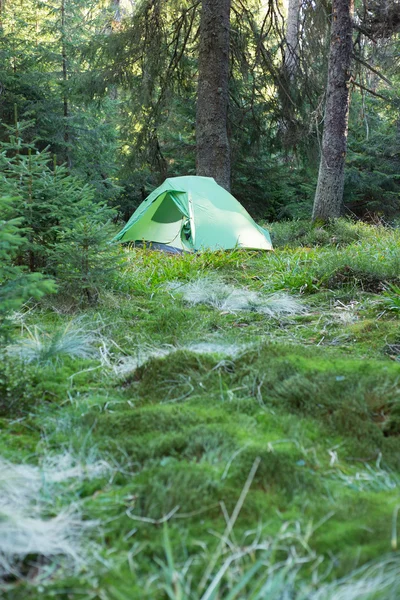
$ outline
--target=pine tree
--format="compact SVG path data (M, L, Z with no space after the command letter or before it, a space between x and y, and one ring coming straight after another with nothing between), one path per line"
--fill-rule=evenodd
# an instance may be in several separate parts
M27 273L23 267L14 264L14 259L26 242L23 235L24 231L21 227L21 219L11 217L13 212L12 205L13 199L0 195L0 336L7 336L9 332L9 315L30 298L39 299L45 294L56 291L53 281L44 279L40 273Z
M79 304L94 304L98 299L101 290L110 286L114 281L120 262L120 248L110 244L113 230L110 222L105 220L112 212L104 206L102 211L96 215L88 214L77 220L68 228L61 233L58 243L54 248L52 259L54 271L60 287L60 293L66 296Z
M113 185L113 177L117 168L118 132L116 125L117 101L110 98L100 101L91 83L92 64L88 58L87 45L105 25L109 14L102 0L56 0L50 3L39 0L16 0L3 3L2 24L0 31L0 91L2 101L0 105L0 139L8 141L8 134L5 125L14 125L14 108L16 104L21 120L30 121L30 126L24 132L25 142L34 142L38 150L48 149L52 154L56 154L58 164L66 163L71 172L80 176L84 181L95 185L99 196L103 199L115 198L118 192L117 186Z
M94 201L95 193L94 188L71 175L64 166L58 166L48 151L38 152L33 143L25 143L22 138L24 130L31 126L30 122L20 123L16 120L15 126L9 128L9 142L0 142L0 193L13 197L13 213L16 218L22 218L26 229L26 244L18 251L18 264L27 265L31 272L46 269L49 257L61 231L68 227L86 211L97 211Z

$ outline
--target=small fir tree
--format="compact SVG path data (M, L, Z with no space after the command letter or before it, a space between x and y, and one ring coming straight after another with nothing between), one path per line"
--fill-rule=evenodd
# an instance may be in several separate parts
M39 152L34 145L23 141L22 135L24 130L32 124L26 122L20 124L16 118L15 126L9 128L9 142L0 142L0 193L13 197L13 216L23 219L26 230L26 244L18 250L18 263L29 267L29 271L48 270L50 257L61 231L68 228L85 213L96 212L97 206L94 202L95 190L89 185L85 184L78 178L70 174L64 166L58 166L47 150Z
M13 263L14 256L19 253L26 242L21 227L21 219L11 218L12 211L11 207L12 199L0 196L0 337L9 336L9 317L12 312L18 310L29 298L40 299L44 294L55 292L54 282L44 279L40 273L27 273L24 268Z
M113 211L103 206L99 212L95 215L89 212L62 232L58 243L54 248L53 260L55 274L60 285L60 292L66 295L79 304L93 304L97 302L100 290L111 286L114 281L117 270L121 261L118 247L109 243L114 231L110 222L104 222L105 217L113 215Z

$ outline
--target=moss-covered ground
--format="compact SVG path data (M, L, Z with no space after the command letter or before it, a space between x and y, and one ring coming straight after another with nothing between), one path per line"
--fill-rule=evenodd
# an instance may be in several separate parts
M102 292L99 305L74 311L67 299L51 299L16 316L16 338L53 336L71 322L83 332L94 353L83 359L50 351L47 358L25 365L15 359L3 373L0 442L1 456L13 463L40 464L45 456L69 452L78 457L94 455L112 465L108 473L59 486L53 512L74 502L86 521L96 521L79 542L88 551L78 566L47 558L39 567L29 568L39 557L26 557L26 578L9 577L4 585L5 599L85 598L104 600L161 599L335 598L335 593L317 596L318 591L370 562L397 559L397 512L400 502L400 296L395 290L400 281L400 231L342 222L330 228L316 229L304 223L274 225L275 253L241 252L173 256L141 250L125 250L125 264L112 289ZM218 287L224 285L241 293L255 292L246 310L218 302ZM282 565L289 596L272 595L264 584ZM287 311L265 311L262 304L274 293L279 293L277 304L295 300L296 306ZM394 591L375 591L356 598L396 598ZM184 294L188 282L193 286L190 298ZM216 289L207 301L203 289Z

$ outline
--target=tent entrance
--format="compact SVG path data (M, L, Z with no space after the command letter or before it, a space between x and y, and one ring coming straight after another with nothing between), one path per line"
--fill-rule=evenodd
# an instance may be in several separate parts
M143 215L129 230L129 241L140 241L155 242L182 249L187 249L181 239L181 232L188 218L182 213L169 193L165 192L158 197L151 205Z

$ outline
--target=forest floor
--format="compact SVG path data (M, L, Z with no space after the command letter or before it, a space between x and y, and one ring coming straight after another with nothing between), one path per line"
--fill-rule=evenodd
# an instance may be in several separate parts
M4 599L208 600L400 598L397 513L400 499L400 230L340 221L329 229L315 228L304 222L272 226L275 253L235 252L174 256L140 250L124 251L124 264L113 289L102 293L96 307L74 311L67 301L53 299L13 316L19 333L8 352L23 362L22 373L13 370L13 385L20 400L1 407L0 462L1 513L0 568L4 581Z

